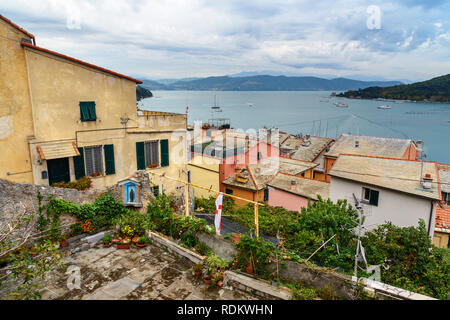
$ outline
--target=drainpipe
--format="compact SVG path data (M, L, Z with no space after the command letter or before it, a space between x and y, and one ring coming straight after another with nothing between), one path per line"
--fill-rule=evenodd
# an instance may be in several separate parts
M430 231L431 231L431 227L433 212L433 207L434 201L431 201L431 206L429 219L428 232L429 236L431 236Z

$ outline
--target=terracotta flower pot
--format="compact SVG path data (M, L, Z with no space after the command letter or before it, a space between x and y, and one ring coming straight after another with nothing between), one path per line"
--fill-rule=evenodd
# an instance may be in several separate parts
M108 248L112 246L112 242L111 242L107 244L104 243L103 246L106 248Z
M66 247L67 245L67 241L66 240L62 240L61 242L60 240L60 247Z
M250 274L251 276L253 273L253 269L249 266L245 266L245 269L246 273Z
M223 281L218 281L217 284L218 287L222 287L223 285Z
M132 237L132 241L134 244L138 243L138 242L140 238L141 237L134 237L133 239Z
M130 248L130 244L119 244L118 242L117 247L117 249L128 249Z
M238 233L233 233L232 236L232 242L235 244L239 243L241 239L242 235Z
M138 242L134 244L139 248L142 248L146 246L146 243L140 243Z
M211 279L203 278L205 279L203 279L205 284L209 286L210 284L211 286Z
M198 277L201 277L202 273L203 272L194 272L194 275Z

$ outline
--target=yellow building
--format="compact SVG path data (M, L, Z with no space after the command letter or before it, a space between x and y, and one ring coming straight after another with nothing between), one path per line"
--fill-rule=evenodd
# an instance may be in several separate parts
M0 16L0 107L0 178L18 182L46 185L62 181L72 181L86 175L93 178L94 188L112 185L136 171L150 167L169 176L186 179L186 115L138 110L136 104L136 84L141 81L37 46L33 36L4 17Z
M194 184L217 191L220 191L220 186L219 175L221 159L217 158L200 155L196 155L192 158L191 158L188 164L188 169L190 172L191 178L191 182ZM194 188L196 198L208 198L212 195L214 196L217 194L198 188Z

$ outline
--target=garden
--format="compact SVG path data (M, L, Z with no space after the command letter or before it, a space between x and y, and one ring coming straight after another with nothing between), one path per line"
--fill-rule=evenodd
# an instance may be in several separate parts
M339 299L331 287L318 289L280 278L277 273L268 271L267 265L275 262L283 268L286 261L313 263L349 275L353 274L357 238L354 230L358 223L358 213L345 201L333 202L321 199L300 212L288 211L280 207L259 206L259 227L260 233L280 239L278 245L255 236L251 231L245 235L228 234L224 237L232 239L237 253L230 263L220 258L204 243L199 241L199 233L215 234L215 230L205 220L191 216L178 215L174 212L175 200L167 195L160 195L150 202L145 213L127 209L108 192L91 203L79 205L49 196L44 203L42 196L38 194L38 214L21 218L19 226L38 230L27 241L17 240L10 236L2 239L0 246L0 290L8 275L18 281L18 287L9 293L15 299L38 299L40 294L34 282L53 267L62 267L62 257L58 247L66 245L66 239L83 234L93 234L104 230L103 247L115 246L120 251L133 247L142 248L153 242L147 237L149 230L166 235L180 245L207 257L204 263L194 265L191 271L209 286L223 286L227 270L239 270L255 277L267 280L276 285L290 288L294 299ZM368 232L360 239L369 265L381 265L381 282L441 299L446 299L450 285L450 267L448 261L448 250L434 247L427 233L424 222L420 221L417 227L401 228L388 223ZM254 230L254 211L251 205L233 209L233 200L226 198L223 205L223 215ZM215 212L215 197L207 199L196 199L196 208L201 212ZM77 221L69 226L61 225L61 214L71 214ZM371 276L361 267L358 271L359 278Z

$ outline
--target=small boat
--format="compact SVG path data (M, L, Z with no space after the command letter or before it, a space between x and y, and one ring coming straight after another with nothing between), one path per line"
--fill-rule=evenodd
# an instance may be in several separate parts
M253 103L247 103L249 107L253 107L254 106Z
M329 102L329 99L321 99L320 102Z
M333 104L337 107L344 107L344 108L348 107L348 104L340 102L338 102Z
M377 107L379 109L389 109L393 108L389 105L382 105Z

